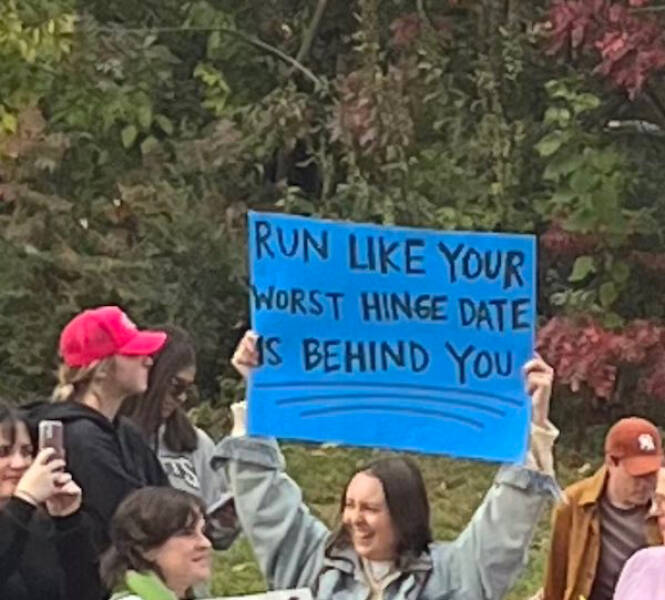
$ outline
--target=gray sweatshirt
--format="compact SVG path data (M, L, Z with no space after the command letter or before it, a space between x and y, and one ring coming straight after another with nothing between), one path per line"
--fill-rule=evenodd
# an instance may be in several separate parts
M221 550L228 548L237 536L240 530L234 514L222 511L232 499L228 483L222 470L216 470L211 467L210 463L215 447L214 441L202 430L195 427L198 439L197 448L192 452L175 452L167 448L163 441L164 425L159 430L159 441L154 447L159 460L172 486L201 498L206 506L208 513L208 534L216 549Z

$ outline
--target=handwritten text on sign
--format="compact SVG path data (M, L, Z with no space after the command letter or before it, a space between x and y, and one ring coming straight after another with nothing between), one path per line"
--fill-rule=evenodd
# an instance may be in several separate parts
M255 371L250 386L249 432L278 437L440 453L493 460L518 460L525 454L529 405L522 386L521 368L532 352L535 311L534 284L534 238L527 236L432 231L335 222L255 212L249 214L249 245L251 272L250 299L253 327L261 336L262 367Z

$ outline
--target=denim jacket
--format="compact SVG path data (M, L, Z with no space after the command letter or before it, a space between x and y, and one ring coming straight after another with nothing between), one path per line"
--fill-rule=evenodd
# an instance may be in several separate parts
M251 545L270 589L310 587L317 600L366 600L370 593L358 556L352 549L330 546L330 532L322 522L314 517L303 503L301 490L285 472L285 461L275 441L266 438L228 437L217 446L212 461L213 468L224 468L233 494L240 524ZM384 591L384 600L499 600L512 585L526 561L528 546L547 498L557 487L552 477L526 468L507 466L499 469L492 486L466 528L454 542L432 542L427 552L403 565L400 574Z

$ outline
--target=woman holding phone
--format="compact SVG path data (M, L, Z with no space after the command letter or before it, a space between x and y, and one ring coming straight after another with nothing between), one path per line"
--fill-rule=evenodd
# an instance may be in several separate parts
M0 598L15 600L96 600L101 594L97 574L97 566L88 529L84 526L80 511L81 491L65 468L65 461L56 456L58 451L51 447L42 448L33 460L34 449L24 416L4 403L0 403Z

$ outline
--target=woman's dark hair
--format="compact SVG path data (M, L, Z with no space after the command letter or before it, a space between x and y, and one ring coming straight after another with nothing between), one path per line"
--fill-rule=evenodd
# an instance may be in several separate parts
M102 557L100 570L103 583L111 590L123 582L127 571L132 570L140 572L153 571L163 579L163 574L157 566L145 558L145 553L164 544L171 537L193 528L197 522L205 513L205 507L199 498L186 492L167 487L145 487L131 493L122 501L112 519L110 527L111 546Z
M193 341L188 332L178 327L169 325L158 328L167 333L167 341L155 359L150 371L147 390L142 397L128 399L123 406L127 408L122 412L128 415L140 429L147 441L154 439L162 422L161 412L163 403L170 389L173 379L181 369L196 365L196 355ZM174 452L193 452L198 447L198 438L194 427L181 407L177 407L165 421L164 442L167 448Z
M10 444L13 445L15 441L17 424L22 423L28 428L28 424L24 413L18 409L14 408L7 402L4 399L0 398L0 432L8 439Z
M348 481L341 496L340 507L340 515L344 512L347 491L352 479L359 473L364 473L378 479L381 483L397 541L398 562L416 557L426 550L432 539L430 524L430 509L424 481L420 470L414 461L405 457L389 457L376 460L357 470ZM349 545L350 541L345 527L341 525L332 540L332 545Z

